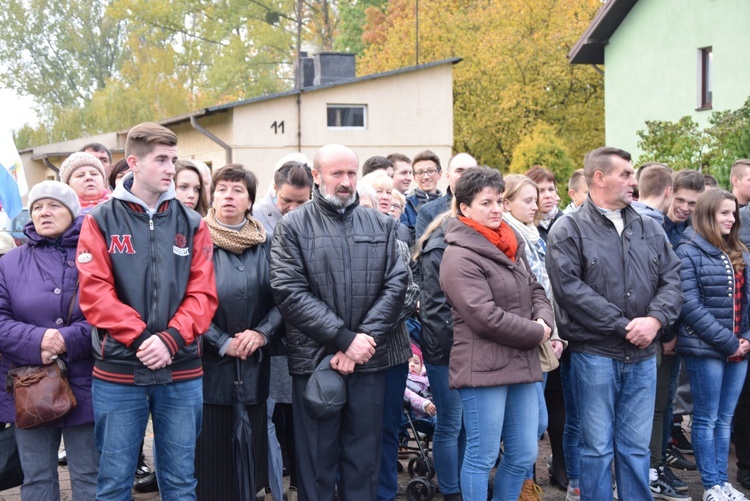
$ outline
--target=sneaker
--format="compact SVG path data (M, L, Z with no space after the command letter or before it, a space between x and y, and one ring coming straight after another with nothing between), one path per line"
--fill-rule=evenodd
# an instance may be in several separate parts
M673 468L681 470L686 470L693 471L697 469L697 467L695 463L685 458L682 454L679 449L670 444L667 448L666 455L666 464Z
M666 477L667 481L676 491L681 492L689 492L689 487L686 483L676 476L674 474L669 467L665 464L661 466L664 468L664 476Z
M730 498L727 497L721 486L716 485L711 488L703 492L702 501L730 501Z
M66 450L63 448L58 454L58 465L62 466L67 465L67 457Z
M649 471L650 488L654 499L662 499L670 501L680 501L692 498L687 494L678 492L667 480L666 476L664 474L664 465L660 465L658 468L651 468Z
M566 492L566 496L565 501L580 501L580 489L578 488L574 488L569 485Z
M679 451L684 454L693 454L693 447L691 443L687 437L684 430L681 425L672 425L671 438L671 444Z
M741 492L737 490L733 487L731 483L725 482L722 487L723 491L728 499L731 501L748 501L748 498Z

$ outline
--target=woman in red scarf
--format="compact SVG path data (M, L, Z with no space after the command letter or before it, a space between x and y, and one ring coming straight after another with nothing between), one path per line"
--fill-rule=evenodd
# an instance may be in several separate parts
M552 308L543 288L536 280L528 265L523 240L502 219L504 182L499 171L486 167L466 169L457 183L454 195L458 217L450 222L445 237L448 247L445 252L440 271L441 288L452 307L454 322L454 341L449 362L450 386L458 389L462 400L467 443L461 473L462 498L467 501L487 499L489 473L497 460L501 441L505 444L503 457L495 477L493 500L517 500L526 474L536 459L539 406L535 382L543 380L537 347L549 338L554 320Z

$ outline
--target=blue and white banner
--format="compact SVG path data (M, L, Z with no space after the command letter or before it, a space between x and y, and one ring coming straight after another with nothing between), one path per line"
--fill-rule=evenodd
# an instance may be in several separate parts
M2 207L11 219L20 213L23 208L21 198L28 193L28 187L21 159L15 146L11 132L9 131L5 134L0 135L0 203L2 203Z

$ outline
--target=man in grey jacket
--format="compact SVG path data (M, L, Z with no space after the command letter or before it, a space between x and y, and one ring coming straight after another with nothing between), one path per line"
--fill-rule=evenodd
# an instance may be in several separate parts
M682 302L678 260L671 248L663 230L653 219L641 217L630 205L636 182L630 154L620 149L604 147L589 152L583 165L590 195L581 209L560 219L549 233L547 266L557 303L558 325L561 337L568 340L571 353L571 376L574 397L580 413L581 435L581 471L587 473L580 478L581 500L612 500L611 465L614 456L619 499L650 499L649 476L649 443L654 406L656 375L655 353L660 330L676 321Z
M298 472L298 493L301 500L333 500L338 475L338 491L341 499L372 500L376 495L383 418L384 374L389 365L387 335L394 329L403 306L408 274L396 250L396 219L359 206L356 189L358 158L353 151L343 145L328 145L318 150L313 163L314 188L313 201L289 213L276 225L272 244L271 281L275 301L287 325L289 371L293 378L292 397ZM304 406L305 387L315 368L326 355L333 355L330 366L344 375L347 397L343 409L330 419L315 419Z

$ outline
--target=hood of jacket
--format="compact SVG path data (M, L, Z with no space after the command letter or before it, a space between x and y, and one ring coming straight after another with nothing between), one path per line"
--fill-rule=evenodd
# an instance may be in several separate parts
M122 183L116 186L116 187L112 194L112 198L114 198L139 205L139 206L143 207L145 212L153 212L146 203L136 196L131 191L134 178L134 174L132 172L128 172L124 177ZM175 188L174 181L172 181L168 190L162 193L159 197L156 204L157 209L165 200L170 200L175 198Z

